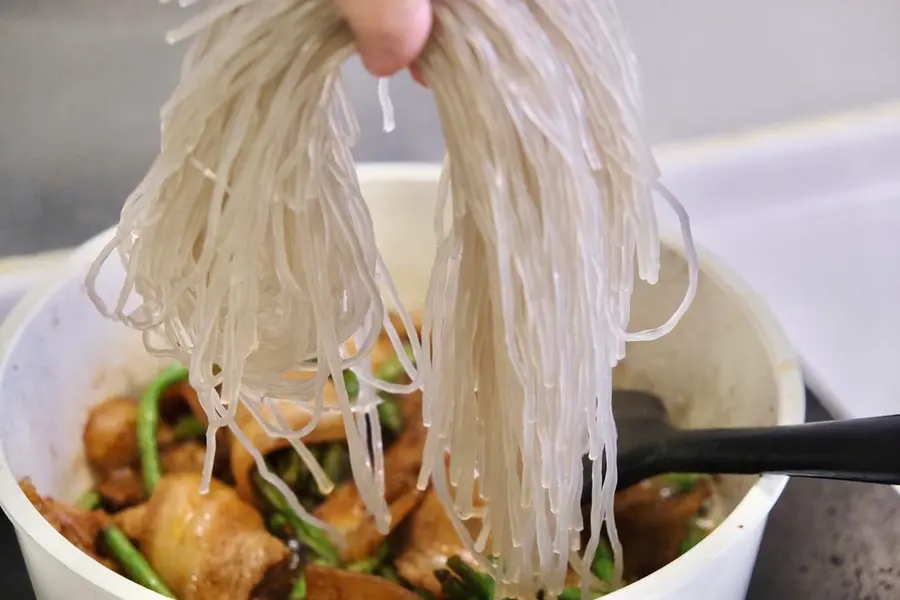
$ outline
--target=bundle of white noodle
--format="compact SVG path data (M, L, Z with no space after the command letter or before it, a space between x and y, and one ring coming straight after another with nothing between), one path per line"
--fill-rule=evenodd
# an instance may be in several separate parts
M482 565L497 579L496 597L533 598L541 588L553 595L562 590L569 566L582 575L582 592L587 598L592 583L589 566L605 528L621 567L621 549L612 515L616 482L616 430L611 407L611 368L625 355L625 341L655 339L673 328L690 303L695 291L697 266L685 212L657 182L658 172L644 135L635 61L613 4L602 0L449 0L435 4L437 28L420 62L423 76L435 95L448 147L440 205L452 205L452 222L438 222L439 249L425 310L423 348L432 352L424 397L425 422L430 426L422 484L428 475L450 509L460 535L472 548L498 557ZM659 266L659 246L652 196L655 189L671 200L682 222L692 279L682 305L667 323L655 330L626 335L635 263L642 278L655 283ZM594 463L589 543L581 548L582 455L588 454ZM481 535L474 543L460 521L475 514L472 498L475 483L486 504Z
M429 432L420 486L435 485L461 537L497 581L495 597L534 598L538 592L559 593L569 567L580 573L585 597L593 584L588 566L605 531L622 567L612 508L616 482L616 432L611 409L611 370L624 355L626 341L654 339L674 327L696 290L697 266L685 213L657 181L658 173L642 132L641 103L634 60L615 9L608 0L434 0L436 26L420 62L422 75L434 92L449 148L436 223L440 243L426 302L422 345L404 316L420 370L406 363L414 387L425 385L424 416ZM240 405L259 417L282 402L303 402L320 411L322 387L329 375L335 380L349 440L355 480L380 525L387 523L379 440L371 461L366 451L368 417L378 427L373 386L403 391L372 380L366 357L383 323L390 328L378 286L396 296L374 244L371 221L357 186L348 147L355 131L339 82L338 67L353 52L351 36L330 0L222 0L172 37L196 35L178 88L163 112L163 151L123 210L118 235L96 266L117 248L129 272L119 303L108 313L143 331L153 352L187 361L211 421L210 448L215 428L226 425L247 445L233 418ZM668 322L656 330L626 334L635 266L641 279L656 281L659 251L652 196L658 190L681 218L691 278L684 302ZM591 523L581 523L582 455L594 460ZM369 382L353 407L339 374L349 366ZM315 463L295 433L279 422L266 424L271 434L290 438L308 464ZM462 521L477 514L483 519L482 535L473 541ZM134 291L142 298L136 310L126 310L126 301ZM475 489L487 503L479 513L472 504ZM307 380L284 377L289 370L312 373ZM261 473L277 482L256 452ZM442 221L447 202L453 207L451 223ZM592 534L583 548L580 535L586 524ZM302 517L319 524L288 495ZM343 343L353 337L354 352Z
M379 288L396 294L376 248L372 220L359 190L350 150L357 129L339 80L338 67L353 51L351 35L330 3L295 0L217 1L211 9L169 36L173 42L193 34L179 84L162 111L162 149L148 173L123 208L117 234L98 259L89 275L88 288L101 311L143 332L146 346L154 355L176 359L190 366L190 377L210 421L204 482L211 477L217 429L226 425L255 458L261 474L285 493L295 510L312 523L332 531L305 511L291 491L273 474L235 422L237 410L249 410L271 435L288 438L316 477L323 493L334 487L300 439L313 429L323 408L323 389L331 377L344 421L354 477L367 506L386 532L390 515L383 497L383 463L375 388L401 393L420 387L419 377L392 326ZM384 324L413 382L408 386L373 381L368 357ZM109 308L93 289L103 262L116 250L128 273L118 302ZM301 432L289 429L278 408L288 402L302 403L317 415ZM352 404L341 373L351 367L361 379L360 395ZM421 349L410 318L401 312L415 355Z

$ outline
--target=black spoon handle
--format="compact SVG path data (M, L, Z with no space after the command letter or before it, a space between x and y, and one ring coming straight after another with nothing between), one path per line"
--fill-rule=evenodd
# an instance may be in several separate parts
M890 484L900 484L900 415L765 428L684 430L656 445L650 459L658 473L679 472L742 474L775 473L799 476Z

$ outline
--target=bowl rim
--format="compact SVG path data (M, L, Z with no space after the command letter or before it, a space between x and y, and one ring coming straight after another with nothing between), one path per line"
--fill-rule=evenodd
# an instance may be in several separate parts
M688 580L685 574L699 571L726 553L744 537L763 533L757 529L764 526L769 513L790 479L787 475L767 474L761 476L722 522L694 547L653 573L621 589L603 596L602 600L649 600L668 597L673 591L672 583ZM776 425L796 425L806 422L806 403L805 386L799 359L773 312L756 292L711 252L695 241L703 275L712 280L736 300L739 308L756 327L758 336L766 351L776 384ZM683 256L684 252L680 236L668 231L660 231L661 244Z
M743 537L754 533L766 517L788 481L785 475L765 475L760 478L719 526L691 550L652 574L604 597L617 600L656 598L673 591L672 584L677 581L687 582L687 574L700 569L726 552ZM740 309L755 326L768 355L769 363L774 372L777 390L776 421L778 425L797 424L805 421L805 390L798 360L777 320L762 300L728 268L698 245L704 276L711 278L737 301ZM7 462L4 449L0 444L0 506L16 527L17 536L25 535L61 564L93 585L118 597L133 600L159 600L164 597L106 568L70 543L45 520L24 495ZM0 327L0 378L7 370L11 349L15 347L26 325L36 317L62 285L71 281L73 267L80 269L94 259L113 234L115 227L111 227L92 237L50 270L45 280L24 296ZM368 163L357 166L360 183L391 183L402 184L437 181L442 165L431 163ZM670 234L661 231L660 240L665 246L683 255L682 243Z

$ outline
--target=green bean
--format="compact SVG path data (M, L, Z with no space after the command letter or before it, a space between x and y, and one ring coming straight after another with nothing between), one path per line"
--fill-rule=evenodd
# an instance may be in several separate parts
M349 571L358 573L371 574L378 568L382 561L373 556L365 558L350 564L345 568Z
M293 488L300 482L305 466L299 456L295 452L288 450L280 462L279 475L286 485Z
M400 357L394 356L383 364L376 375L377 378L383 381L394 381L406 374L406 370L399 358ZM410 361L415 361L411 346L408 343L403 345L403 348Z
M173 433L176 440L183 441L204 437L207 429L207 428L197 417L191 414L183 417L178 420L173 429Z
M343 371L343 377L345 385L347 389L348 395L351 400L355 399L359 393L359 382L357 377L350 368Z
M378 547L375 552L373 556L377 557L379 561L384 562L392 553L393 548L390 539L385 539Z
M289 509L286 517L299 541L318 555L331 566L339 566L341 561L339 553L332 543L325 535L322 531L303 521L294 511Z
M343 470L344 452L340 444L331 444L325 451L321 461L321 466L330 479L335 483L339 480Z
M442 593L450 600L492 600L494 592L494 582L491 577L472 568L459 557L455 556L448 559L446 569L435 570L434 574L441 585ZM581 590L577 587L567 587L557 598L561 600L581 600ZM419 595L425 598L433 598L435 597L425 590L416 590ZM539 597L548 597L542 593Z
M379 419L382 426L395 433L400 431L403 425L402 416L397 404L398 398L387 394L380 394L381 400L378 406Z
M307 587L306 584L305 577L302 573L292 589L290 596L290 600L302 600L306 598Z
M347 566L347 570L355 572L368 574L375 573L383 565L390 554L391 548L389 542L386 540L379 545L373 555L362 559Z
M594 557L591 568L592 572L602 581L611 582L614 576L614 559L611 550L604 539L598 546L597 550Z
M452 600L482 600L482 598L471 594L461 580L457 578L448 570L437 570L433 573L441 586L442 592Z
M75 507L87 511L92 511L100 507L102 503L102 499L98 492L94 490L89 490L81 495L75 502Z
M257 490L270 505L278 512L286 516L286 509L290 508L285 501L280 491L262 477L258 471L254 471L252 477Z
M376 574L383 578L388 580L396 584L400 583L399 577L395 569L392 565L388 564L383 564L377 569Z
M494 584L489 575L479 573L467 565L458 557L452 557L448 560L446 569L435 570L434 574L440 583L442 592L450 600L493 600Z
M103 537L111 556L119 563L130 578L137 583L164 596L171 598L176 598L164 582L148 563L145 558L120 529L113 524L103 530Z
M478 597L493 598L493 582L490 576L476 571L467 564L458 556L453 556L448 559L447 566L460 577L468 589Z
M310 452L317 461L321 464L330 446L329 444L323 444L319 445L315 445L308 448Z
M282 513L274 513L268 518L267 523L269 531L275 535L282 537L285 535L286 529L290 526L287 520Z
M189 372L187 368L177 365L168 368L155 379L144 393L140 401L136 427L138 444L141 460L142 472L145 488L149 496L153 493L162 476L162 471L157 440L157 433L160 419L159 406L160 396L171 386L188 378Z
M284 516L299 541L332 566L339 566L340 560L338 551L322 531L303 521L287 502L280 491L262 477L258 471L254 471L253 478L258 490L272 507Z

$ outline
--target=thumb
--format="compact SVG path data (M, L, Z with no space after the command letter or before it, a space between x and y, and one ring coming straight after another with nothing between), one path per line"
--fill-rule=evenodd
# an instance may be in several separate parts
M417 58L425 44L431 29L432 15L430 0L337 0L338 6L355 34L357 49L367 70L377 76L388 76L406 67Z

